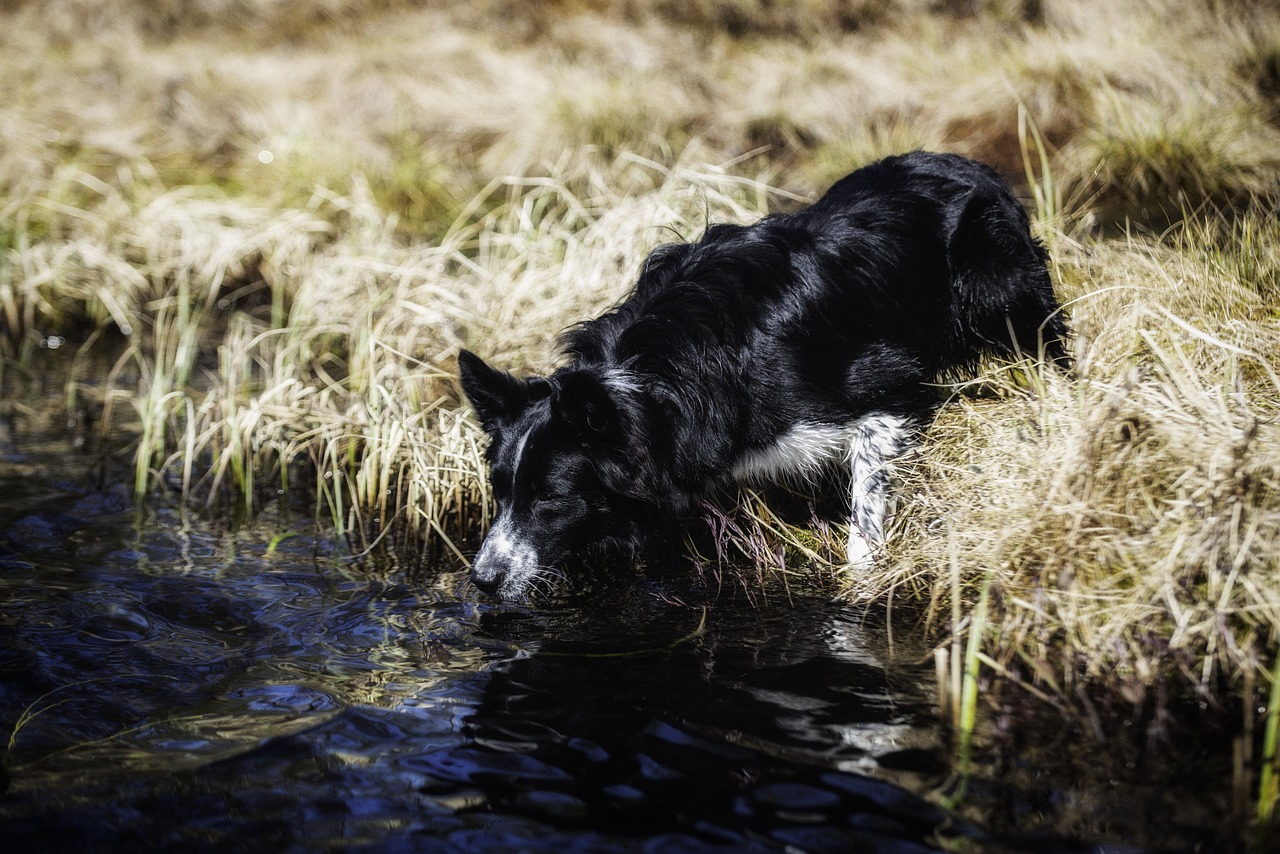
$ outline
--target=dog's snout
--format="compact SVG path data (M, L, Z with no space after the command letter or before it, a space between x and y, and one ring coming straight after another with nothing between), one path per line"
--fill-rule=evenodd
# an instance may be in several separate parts
M483 569L477 565L470 574L470 581L476 588L486 595L495 596L498 592L503 582L504 574L500 572L496 572L491 569Z
M503 598L502 590L508 583L515 568L503 545L502 537L489 537L483 545L472 566L469 580L481 593L497 598Z
M482 545L473 563L470 579L474 586L483 593L505 600L520 598L526 591L530 578L535 577L539 563L537 551L526 536L521 535L509 516L499 518Z

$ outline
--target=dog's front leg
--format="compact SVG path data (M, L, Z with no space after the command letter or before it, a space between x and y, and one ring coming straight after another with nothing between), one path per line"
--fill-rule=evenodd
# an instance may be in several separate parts
M884 532L889 496L889 468L891 461L905 449L911 434L911 422L907 417L888 413L874 413L857 420L851 429L848 448L848 459L851 477L851 506L849 535L847 544L846 565L851 569L866 571L874 568L876 554L884 545Z

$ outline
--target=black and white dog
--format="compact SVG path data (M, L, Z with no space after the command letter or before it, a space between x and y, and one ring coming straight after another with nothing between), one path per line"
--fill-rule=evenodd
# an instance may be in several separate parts
M488 456L497 517L474 562L471 579L478 588L506 600L520 598L560 576L566 562L600 547L622 547L637 553L671 538L711 493L730 483L813 477L839 465L851 483L849 565L869 568L884 536L888 462L903 450L919 417L938 403L936 379L972 366L984 355L1035 355L1065 365L1067 330L1046 268L1046 253L1030 233L1027 215L995 170L958 156L918 152L879 161L840 180L815 204L794 214L770 216L751 226L712 225L697 243L661 246L648 257L632 294L604 315L574 328L565 335L569 364L547 377L517 378L464 351L458 356L462 385L491 441Z

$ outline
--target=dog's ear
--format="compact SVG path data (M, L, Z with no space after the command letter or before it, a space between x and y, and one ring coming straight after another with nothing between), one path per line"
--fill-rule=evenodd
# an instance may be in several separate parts
M467 350L462 350L458 357L459 372L463 391L473 407L486 433L492 434L502 422L511 420L526 408L530 400L529 383L510 374L490 366L479 357Z
M617 403L600 377L587 371L577 370L565 373L558 378L558 385L552 401L552 413L582 436L607 437L616 436L621 426L621 414Z

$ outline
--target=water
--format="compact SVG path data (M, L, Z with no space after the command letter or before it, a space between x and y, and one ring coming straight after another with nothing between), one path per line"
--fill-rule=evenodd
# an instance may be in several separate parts
M920 649L890 648L877 618L815 598L772 601L670 581L625 580L585 601L522 609L486 604L454 573L410 572L351 557L341 543L317 533L305 512L277 508L240 529L159 503L140 516L120 478L102 485L100 462L69 434L33 417L13 423L0 444L0 738L10 739L0 809L7 849L458 850L850 850L926 851L949 836L979 832L913 793L942 772L929 668Z
M1157 840L1162 850L1219 850L1220 800L1202 797L1205 757L1190 752L1201 777L1145 760L1130 774L1142 787L1117 785L1110 757L1128 759L1115 742L1102 749L1062 725L1037 748L1037 731L1021 732L1006 779L973 779L967 816L982 816L982 827L936 806L950 771L936 716L932 661L913 630L890 632L881 615L799 593L703 589L690 580L621 578L580 599L520 608L488 604L455 573L353 557L342 542L316 530L306 507L278 507L239 527L158 501L135 510L123 463L104 462L48 407L0 422L0 743L10 746L0 770L0 821L6 850L767 851L1097 850L1044 831L1055 814L1077 813L1086 838L1099 841Z

